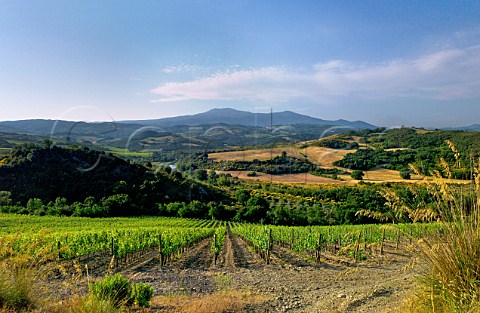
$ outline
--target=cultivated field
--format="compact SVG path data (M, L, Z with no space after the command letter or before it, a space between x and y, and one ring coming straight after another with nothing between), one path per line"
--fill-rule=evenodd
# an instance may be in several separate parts
M310 184L320 184L324 183L333 184L345 184L352 181L349 176L342 180L336 180L324 177L317 176L307 173L294 174L272 175L259 172L256 173L256 176L248 176L249 171L217 171L220 173L230 174L239 178L244 179L266 181L266 182L271 181L283 183Z
M311 146L303 149L298 149L295 147L286 147L280 148L238 151L214 153L209 154L209 158L215 161L223 161L227 160L238 161L268 160L279 155L284 151L289 155L299 158L304 158L306 155L311 162L323 168L335 168L333 162L340 160L347 154L356 151L354 150L335 149ZM243 179L295 183L322 183L335 184L356 183L349 175L338 175L341 180L337 180L308 174L298 174L270 175L262 173L257 173L257 176L251 177L247 176L248 171L231 171L225 172ZM365 171L364 181L373 183L380 182L404 182L411 183L423 181L424 177L412 174L410 180L402 179L398 171L381 168Z
M155 291L150 308L132 309L136 312L371 312L394 311L412 289L415 271L403 271L411 259L409 247L411 239L402 233L416 235L417 227L403 226L401 233L397 228L382 228L378 225L325 227L285 227L162 218L110 219L95 220L94 225L90 225L91 218L75 218L29 217L0 214L3 241L15 238L25 243L30 238L48 247L50 238L53 245L55 258L49 262L56 266L41 263L37 269L41 271L49 270L47 277L36 282L34 286L45 300L41 303L49 311L62 312L62 304L73 296L87 293L87 283L98 280L108 273L120 273L132 281L151 284ZM172 250L168 250L175 237L187 236L188 229L195 229L190 240L182 241ZM42 226L54 227L62 224L58 229L36 231ZM119 252L120 240L126 240L126 250ZM37 225L29 238L31 224ZM8 256L2 254L2 262L8 261ZM121 239L122 231L131 234ZM82 225L89 225L89 230L82 229ZM105 245L98 245L99 241L105 241ZM19 228L23 234L18 237ZM213 243L219 245L218 251Z
M343 158L346 154L355 151L353 150L341 150L322 147L309 147L300 149L295 146L289 146L285 147L269 149L248 150L227 152L211 153L208 155L209 159L216 161L228 160L239 161L252 161L255 159L262 161L268 160L276 156L280 156L283 151L287 152L287 154L301 159L307 157L313 163L323 167L333 167L332 163Z

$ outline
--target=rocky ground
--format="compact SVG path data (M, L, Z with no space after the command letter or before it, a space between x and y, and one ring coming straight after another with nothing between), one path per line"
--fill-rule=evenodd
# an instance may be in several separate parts
M360 262L355 262L351 259L324 253L320 262L316 262L306 255L299 255L279 246L274 246L270 264L266 264L260 257L253 253L244 241L228 232L221 253L215 265L209 246L209 240L203 241L163 267L154 252L145 255L143 259L134 265L116 270L133 281L149 283L155 288L155 295L150 308L136 310L140 312L389 312L395 310L414 288L415 268L407 270L412 258L403 245L398 249L393 245L387 247L383 256L377 255ZM75 282L75 293L85 293L87 282L103 276L109 261L87 260L91 269L88 277L84 275ZM59 294L67 295L72 292L72 283L60 285L56 282Z

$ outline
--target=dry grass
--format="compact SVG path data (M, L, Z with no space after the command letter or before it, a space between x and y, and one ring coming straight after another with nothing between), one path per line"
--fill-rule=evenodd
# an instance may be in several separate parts
M364 171L365 174L364 179L365 181L374 182L417 182L422 181L426 178L420 175L412 174L410 180L406 180L401 177L399 171L386 169L382 168L372 170Z
M228 173L241 179L256 180L268 182L288 183L305 184L345 184L349 182L343 181L312 175L308 173L292 174L277 175L273 175L257 172L257 176L251 177L246 175L251 171L218 171L218 173ZM349 176L347 179L350 180Z
M58 256L58 251L50 242L47 231L42 230L37 233L31 235L31 240L25 241L23 238L26 234L19 232L15 234L0 237L0 308L7 312L9 311L22 311L29 310L42 305L42 298L38 281L52 269L47 265ZM42 267L42 271L38 270Z
M291 147L285 147L269 149L248 150L227 152L211 153L207 156L211 159L215 161L222 161L226 160L239 161L252 161L255 159L262 161L269 160L276 156L280 156L283 151L287 152L288 155L294 156L298 158L303 158L300 152L300 150L295 147L289 146Z
M429 215L424 218L436 222L438 226L436 230L424 236L417 244L417 248L421 262L425 266L423 274L420 279L420 286L417 292L417 296L412 300L416 304L413 312L479 312L480 304L480 168L480 159L476 166L474 178L469 186L450 184L451 172L451 166L442 160L442 164L446 173L447 178L443 178L439 172L434 171L432 180L426 182L432 197L436 202L435 207L428 210L417 211ZM452 151L456 151L452 146Z
M413 221L432 222L436 227L425 233L415 246L423 272L419 279L419 285L415 295L410 297L404 304L399 312L480 312L480 160L475 166L474 178L469 185L452 183L451 169L460 166L455 147L450 144L457 160L456 164L452 166L441 160L446 178L438 171L433 171L431 179L423 180L434 205L424 205L420 207L413 207L402 201L401 197L392 191L384 194L392 216L385 216L385 220L395 220L406 217ZM371 215L371 211L363 210L358 213L366 216ZM418 170L412 166L413 171L418 175ZM418 190L411 186L414 193Z
M122 311L116 308L110 301L100 300L94 297L88 296L73 296L64 301L62 301L52 304L46 306L46 311L50 313L93 313L91 312L100 313L117 313Z
M317 165L324 167L334 167L333 162L343 159L346 154L354 152L355 150L332 149L325 147L319 147L311 146L301 150L303 154L305 154L311 162Z
M354 150L348 150L334 149L323 147L318 147L312 146L300 149L295 146L287 146L289 147L284 147L269 149L246 150L240 151L223 152L215 153L211 153L207 156L214 161L222 161L226 160L239 161L252 161L256 159L263 161L268 160L276 156L280 156L283 151L287 152L287 154L298 158L304 158L306 155L312 163L325 167L333 167L333 162L340 160L347 154L356 151Z
M239 312L248 304L260 303L269 300L266 296L259 295L244 291L228 290L230 291L222 291L211 294L203 295L175 295L154 297L152 301L152 307L150 310L155 310L155 308L162 308L169 312L194 313L211 313L234 312ZM149 312L149 309L145 309L144 312Z

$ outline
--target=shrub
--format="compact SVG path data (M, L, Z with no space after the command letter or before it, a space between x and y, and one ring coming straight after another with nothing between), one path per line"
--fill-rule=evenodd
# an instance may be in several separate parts
M351 177L356 180L362 180L364 175L364 172L360 170L355 170L351 173Z
M93 313L91 312L100 313L121 313L120 309L114 306L110 301L106 300L100 300L90 295L85 296L75 296L68 299L64 302L60 302L60 304L55 304L52 306L47 308L47 312L58 313Z
M149 307L149 302L153 296L154 290L152 286L148 284L146 284L139 282L141 283L133 284L132 287L131 292L131 296L130 296L133 301L134 305L136 305L144 307Z
M406 170L408 171L400 171L400 175L402 179L411 179L411 176L410 171Z
M19 270L12 270L9 268L4 268L0 268L0 308L4 308L8 310L22 310L32 306L34 302L32 292L32 285L31 272L23 269Z
M8 312L26 311L37 307L40 301L38 293L37 283L41 276L49 272L49 265L50 261L55 260L59 252L51 242L46 230L42 230L34 234L30 234L32 240L28 241L23 240L25 233L20 232L6 236L0 236L0 313L3 309ZM42 267L42 274L36 269L41 265Z
M118 307L125 304L129 303L131 290L130 282L120 274L116 274L112 276L106 275L103 280L95 283L89 284L89 292L97 299L102 300L106 300L111 301L114 305Z
M141 283L131 284L128 279L117 273L112 276L106 275L103 280L89 285L89 291L91 296L97 300L110 302L116 307L125 306L129 306L133 304L144 307L148 307L154 291L152 285Z
M442 163L448 178L443 178L439 171L433 172L433 182L427 181L431 196L438 200L433 212L424 211L432 221L436 221L436 230L426 234L417 244L417 248L420 253L420 258L425 266L423 275L420 281L422 289L418 293L417 311L446 312L477 312L480 304L480 204L480 164L476 165L473 182L470 187L450 185L451 172L448 164L442 159Z

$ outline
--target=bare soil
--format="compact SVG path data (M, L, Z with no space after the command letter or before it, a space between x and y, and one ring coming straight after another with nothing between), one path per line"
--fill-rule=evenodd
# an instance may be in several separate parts
M121 267L116 270L134 282L150 283L156 289L151 308L134 310L140 312L387 312L394 311L402 301L414 288L414 269L404 270L412 259L402 244L397 250L394 244L387 245L383 256L376 255L358 263L346 257L341 257L325 252L318 263L309 255L295 253L290 250L274 245L269 265L251 250L244 241L228 232L216 264L210 251L208 238L164 265L160 265L158 254L153 250L147 253L134 264ZM108 271L108 257L99 256L79 262L79 268L84 269L87 263L90 270L87 278L84 271L82 278L73 281L74 271L69 279L53 276L47 289L56 290L56 299L68 297L72 294L85 294L87 282L99 279Z

